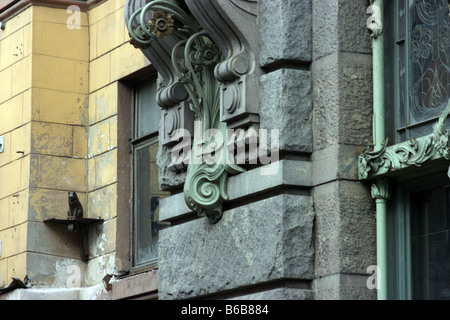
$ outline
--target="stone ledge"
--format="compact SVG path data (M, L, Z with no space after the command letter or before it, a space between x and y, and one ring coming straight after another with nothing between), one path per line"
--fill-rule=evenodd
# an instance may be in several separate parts
M263 193L263 192L285 186L302 187L312 187L312 163L307 161L281 160L281 161L248 171L238 175L229 177L227 187L229 197L229 201L236 201ZM160 221L170 221L184 217L192 213L192 211L186 204L184 198L184 194L180 193L160 200ZM267 170L266 173L274 173L265 175L263 170ZM273 169L275 171L268 171ZM277 163L279 164L277 169Z
M305 289L291 288L277 288L275 289L269 290L261 292L244 295L233 298L228 300L314 300L314 294L312 290Z

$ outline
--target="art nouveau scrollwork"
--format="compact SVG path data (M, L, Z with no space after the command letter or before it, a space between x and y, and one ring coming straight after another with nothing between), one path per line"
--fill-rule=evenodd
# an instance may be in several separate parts
M196 161L196 152L191 152L184 188L184 194L187 205L201 216L206 216L213 222L217 222L222 214L222 203L227 199L226 184L228 174L243 172L242 168L228 161L227 148L218 146L218 142L213 139L204 139L205 133L216 129L224 138L227 126L236 126L234 119L238 119L239 125L244 126L259 121L254 115L256 100L247 105L246 94L246 78L254 69L255 60L249 45L242 35L237 33L235 26L231 26L230 13L240 1L178 0L128 0L125 13L132 44L143 51L162 76L163 82L158 92L157 101L163 109L162 131L164 135L161 141L169 143L166 137L176 130L189 124L189 118L184 107L188 106L197 121L201 123L200 133L203 137L194 137L194 141L199 141L201 157L206 150L215 149L216 161ZM246 1L244 13L253 12L257 1Z
M153 17L154 10L144 10L144 8L151 0L135 0L131 1L127 1L125 7L125 19L129 29L129 33L131 38L130 43L141 50L157 70L159 74L158 89L156 100L158 104L162 109L163 127L160 142L163 148L168 151L173 143L170 137L171 133L177 129L193 130L193 126L192 122L193 116L192 112L186 102L188 95L184 86L181 82L173 67L171 62L172 50L175 44L184 39L186 35L175 30L174 20L169 16L165 16L163 11ZM173 7L177 7L178 1L169 2ZM181 170L184 168L171 168L171 170ZM143 27L143 23L149 27Z
M420 166L428 161L439 158L450 160L450 155L449 130L445 130L444 123L450 112L450 101L435 126L433 134L392 146L387 146L388 141L386 140L383 147L379 150L370 152L367 148L359 157L359 175L360 179L367 179L385 174L411 166Z
M220 81L220 116L222 121L227 122L227 128L248 127L259 122L258 112L259 108L259 81L260 71L256 64L255 54L258 50L257 33L257 0L185 0L192 13L218 46L223 55L223 60L215 66L214 74L216 79Z

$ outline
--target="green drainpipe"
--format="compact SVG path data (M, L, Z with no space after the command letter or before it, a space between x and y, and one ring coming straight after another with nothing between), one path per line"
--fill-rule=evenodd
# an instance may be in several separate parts
M382 150L386 138L385 133L385 96L384 87L385 83L384 78L384 56L383 15L384 11L383 0L371 0L371 22L368 27L372 31L373 61L373 109L374 114L373 119L373 129L374 151ZM387 179L378 179L376 183L372 186L372 195L376 201L377 239L377 264L378 268L377 281L378 286L377 297L380 300L387 300L387 263L386 234L386 218L387 200L389 196Z

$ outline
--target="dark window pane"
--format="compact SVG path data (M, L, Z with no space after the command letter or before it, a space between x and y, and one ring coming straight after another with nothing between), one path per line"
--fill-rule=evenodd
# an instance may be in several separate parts
M157 131L159 122L161 109L156 102L156 94L157 90L156 85L156 77L150 77L136 84L135 89L135 139Z
M156 162L156 154L159 146L155 140L154 142L141 147L137 147L135 154L135 218L136 244L135 263L140 264L151 261L155 261L158 256L157 243L159 230L166 226L159 221L159 200L166 196L166 192L160 192L158 182L158 168Z
M450 218L450 210L449 203L450 185L446 185L419 192L412 195L411 211L411 247L412 269L412 281L413 299L450 299L450 226L449 222Z

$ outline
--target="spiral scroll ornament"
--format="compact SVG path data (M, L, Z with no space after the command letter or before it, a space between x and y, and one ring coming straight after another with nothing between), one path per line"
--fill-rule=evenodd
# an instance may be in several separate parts
M193 134L202 134L203 136L193 138L200 141L202 156L212 145L212 141L204 141L205 132L211 129L218 129L225 137L226 123L220 122L220 83L215 76L215 69L224 59L222 53L212 39L200 26L193 16L184 9L182 1L174 0L156 0L148 3L133 13L129 19L128 26L132 44L141 48L149 47L159 40L169 38L168 42L173 41L171 56L171 66L179 82L170 86L171 91L167 99L163 93L158 96L165 106L173 104L173 98L183 99L186 91L188 96L187 100L196 120L202 123L202 132ZM218 222L222 215L222 203L227 200L226 183L228 175L244 171L241 167L225 163L227 155L212 164L205 161L198 163L194 160L196 152L191 152L192 158L188 166L184 190L186 204L200 216L207 216L212 223ZM167 111L166 133L168 134L178 127L180 120L178 114ZM248 67L245 61L238 60L235 65L237 72L247 71ZM180 84L184 87L185 91L180 90Z

